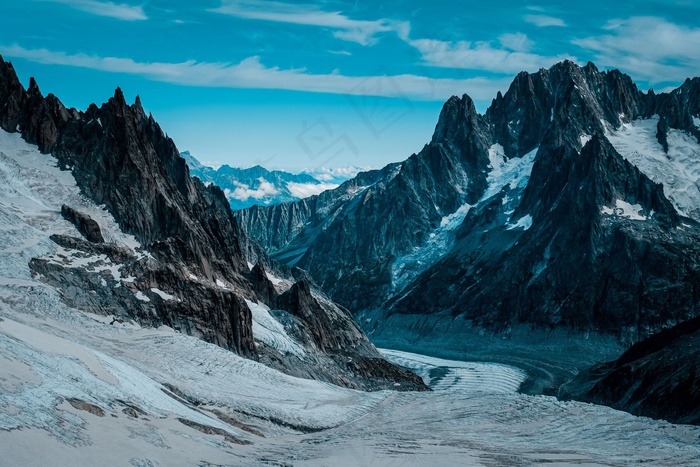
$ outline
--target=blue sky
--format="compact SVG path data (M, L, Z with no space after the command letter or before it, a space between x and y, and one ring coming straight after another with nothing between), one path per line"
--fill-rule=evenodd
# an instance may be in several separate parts
M470 94L482 113L498 90L504 91L519 70L535 71L567 57L583 65L591 59L602 69L618 68L631 75L642 89L664 90L679 85L686 77L700 75L700 1L592 0L575 5L558 1L434 1L402 0L391 2L343 1L300 2L227 0L113 0L0 0L0 55L13 62L24 84L34 75L44 93L54 92L68 106L84 109L92 102L103 103L119 85L130 101L137 95L178 146L205 162L245 167L257 164L295 171L320 167L377 166L407 158L429 141L442 104L450 95Z

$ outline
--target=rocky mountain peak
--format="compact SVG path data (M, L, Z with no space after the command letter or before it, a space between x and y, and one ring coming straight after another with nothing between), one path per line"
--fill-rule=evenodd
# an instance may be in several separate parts
M522 72L517 75L505 95L498 95L484 114L494 129L496 141L501 144L507 157L520 157L538 145L551 125L558 121L559 128L572 127L580 134L604 134L603 120L616 128L624 121L651 115L649 98L639 91L630 77L615 70L602 73L590 62L582 68L570 60L553 65L550 69L542 69L535 73Z
M478 114L473 101L468 95L465 94L460 98L453 96L447 100L442 109L432 138L433 143L438 143L447 140L453 140L460 133L468 133L472 131L477 123Z
M519 157L533 149L549 126L551 119L554 102L549 81L545 79L548 73L545 69L535 74L522 72L517 75L505 95L495 98L485 115L494 129L496 141L502 146L507 157Z
M25 104L26 98L26 92L19 80L12 64L4 61L0 56L0 101L6 103L6 107L0 117L0 126L7 131L16 131L21 119L21 112Z
M122 107L126 107L127 105L122 89L118 86L115 90L113 98L117 106Z
M43 97L40 90L38 85L34 77L30 77L30 82L29 87L27 91L30 97L36 96Z

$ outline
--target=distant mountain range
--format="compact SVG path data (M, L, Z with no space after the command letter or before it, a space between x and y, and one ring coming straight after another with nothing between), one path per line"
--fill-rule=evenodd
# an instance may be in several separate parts
M201 163L187 150L179 154L187 163L190 169L190 174L197 177L206 184L213 183L222 189L233 210L238 210L257 205L267 206L296 201L315 195L327 190L337 188L340 184L356 175L362 169L353 167L343 168L319 168L297 174L276 170L270 171L258 165L253 167L242 169L224 165L216 169Z

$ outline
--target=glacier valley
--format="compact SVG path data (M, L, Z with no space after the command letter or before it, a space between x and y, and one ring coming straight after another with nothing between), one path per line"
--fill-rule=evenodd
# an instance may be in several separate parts
M131 465L135 466L286 465L312 466L335 465L624 465L641 462L650 465L696 465L700 454L700 427L680 425L635 416L606 407L518 393L527 373L507 365L445 360L407 352L383 349L387 359L416 371L433 390L429 392L356 391L321 382L289 376L168 327L144 328L135 323L83 312L65 306L58 292L31 275L26 265L34 256L105 272L119 284L130 280L104 258L73 257L48 239L52 233L76 234L74 227L60 216L60 200L69 200L99 222L107 240L139 251L139 243L119 230L110 214L81 196L70 172L57 169L55 160L25 143L18 134L0 133L0 461L0 465ZM259 339L292 353L303 351L263 306L253 307L254 329ZM153 291L164 299L170 299L166 291Z

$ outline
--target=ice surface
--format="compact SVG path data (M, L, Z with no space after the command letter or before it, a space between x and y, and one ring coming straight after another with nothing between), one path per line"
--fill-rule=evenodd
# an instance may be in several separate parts
M592 136L587 134L584 134L580 136L580 142L582 147L584 147L592 138Z
M624 124L618 130L608 130L607 137L618 152L655 182L663 184L664 192L679 213L700 221L700 145L694 137L678 130L669 130L668 137L669 150L667 155L655 137L659 116L648 119L637 120Z
M426 383L430 385L433 390L440 391L456 391L502 393L515 393L527 376L525 372L516 368L498 364L452 361L411 353L388 349L381 349L382 353L391 361L401 366L410 368L423 378ZM431 372L436 368L443 369L437 376L431 376Z
M489 153L492 169L487 176L488 187L484 194L477 204L486 201L498 193L508 185L510 189L523 188L526 186L530 176L534 162L535 157L539 148L536 148L519 158L506 159L502 156L503 148L497 144L491 147Z

